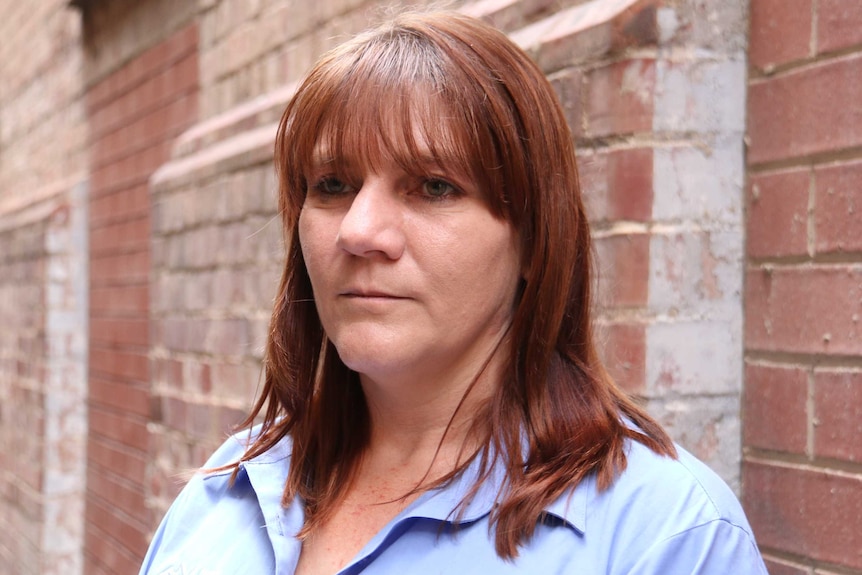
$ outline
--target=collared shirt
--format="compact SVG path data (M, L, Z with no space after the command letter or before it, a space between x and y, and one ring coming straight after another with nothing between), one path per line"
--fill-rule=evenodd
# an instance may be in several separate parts
M445 487L425 492L373 537L339 575L521 574L622 575L768 575L739 502L728 487L705 465L680 448L678 460L659 456L638 442L629 441L627 468L606 491L598 491L593 478L589 478L548 506L529 543L518 548L518 558L506 561L497 556L488 519L502 478L498 472L485 482L460 516L452 513L476 478L478 463L474 462L460 478ZM305 520L300 499L285 507L280 504L291 458L289 437L268 452L241 465L235 484L229 487L229 472L200 474L193 478L179 495L156 532L140 572L144 575L294 574L302 544L295 537ZM237 461L244 451L247 432L229 439L206 464L207 469Z

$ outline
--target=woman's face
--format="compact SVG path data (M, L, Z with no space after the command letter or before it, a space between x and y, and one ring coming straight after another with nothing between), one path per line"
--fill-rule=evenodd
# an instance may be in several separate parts
M464 373L475 374L511 321L520 273L520 260L517 237L509 223L491 214L482 193L469 178L428 161L422 169L431 177L408 174L393 161L384 159L375 170L367 166L351 166L350 174L336 173L330 167L339 163L320 152L306 176L308 189L299 220L299 237L320 320L345 365L373 380L454 377Z

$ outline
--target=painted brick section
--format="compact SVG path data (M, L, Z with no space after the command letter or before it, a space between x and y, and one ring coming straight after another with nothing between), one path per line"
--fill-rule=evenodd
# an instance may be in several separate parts
M87 572L131 573L143 558L152 519L146 506L147 476L140 463L153 456L147 425L151 415L149 355L150 336L149 283L151 264L151 218L148 179L156 169L168 159L172 141L196 119L198 81L197 26L187 25L160 43L153 45L91 86L87 94L92 134L91 168L93 188L91 207L90 247L93 258L90 268L90 292L93 298L90 319L90 407L86 555ZM118 468L116 461L137 462L138 473L130 473ZM122 27L122 21L110 25Z
M44 249L45 221L0 232L0 241L4 247L0 261L0 310L10 329L3 330L0 336L0 448L0 518L4 527L0 532L0 567L4 572L37 573L41 551L42 509L39 495L43 484L41 466L19 466L18 461L40 461L45 439L44 434L45 417L43 384L47 353L44 329L44 315L40 307L45 289L46 254Z

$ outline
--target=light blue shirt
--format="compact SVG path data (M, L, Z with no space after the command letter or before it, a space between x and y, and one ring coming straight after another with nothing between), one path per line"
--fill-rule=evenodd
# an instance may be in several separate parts
M476 476L476 463L451 485L425 493L383 528L340 573L346 575L514 574L629 575L768 575L739 502L727 486L707 467L681 448L678 461L659 456L633 440L628 447L628 467L609 489L599 493L591 477L546 508L546 514L527 545L519 547L519 555L513 562L500 559L496 554L488 520L501 477L497 474L484 484L458 520L451 515ZM196 475L182 491L157 530L140 571L141 575L294 574L302 544L294 537L303 524L303 505L298 499L285 508L280 503L290 460L290 439L286 439L265 454L241 465L235 486L228 487L229 472ZM247 432L229 439L204 466L210 468L237 461L243 452Z

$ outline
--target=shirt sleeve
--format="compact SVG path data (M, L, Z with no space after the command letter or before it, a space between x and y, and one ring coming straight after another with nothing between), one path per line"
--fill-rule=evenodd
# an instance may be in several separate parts
M153 536L138 575L156 575L161 571L157 571L158 567L158 559L166 549L162 549L166 545L170 547L169 527L173 522L173 518L177 515L183 516L190 487L187 485L173 503L163 518ZM193 478L192 482L200 479L198 478Z
M637 560L625 575L724 575L731 573L738 575L768 575L764 564L753 538L747 529L723 519L717 519L704 524L696 526L655 543Z

